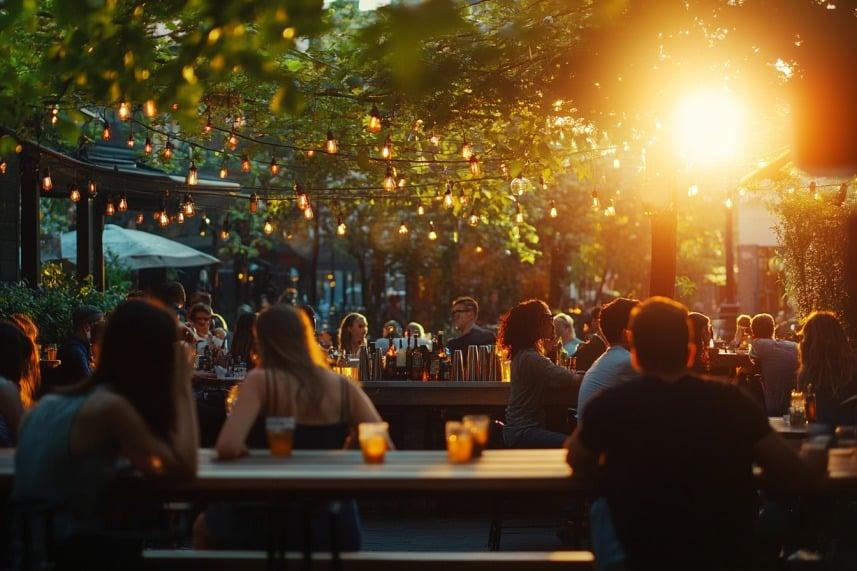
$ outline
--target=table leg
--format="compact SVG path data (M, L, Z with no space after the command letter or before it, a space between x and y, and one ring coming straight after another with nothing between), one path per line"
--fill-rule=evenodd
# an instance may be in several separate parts
M490 551L499 551L502 529L502 511L501 498L494 496L492 499L491 520L489 528L489 539L488 543Z

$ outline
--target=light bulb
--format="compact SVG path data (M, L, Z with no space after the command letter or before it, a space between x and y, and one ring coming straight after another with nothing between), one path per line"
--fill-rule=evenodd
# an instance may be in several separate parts
M731 197L727 197L724 202L724 205L727 209L731 209L733 206L733 201Z
M225 179L228 175L228 169L225 163L225 161L220 167L219 172L219 176L221 179Z
M610 217L615 216L616 212L614 204L612 199L610 199L608 203L608 206L605 208L604 215Z
M390 136L388 135L383 146L381 150L381 157L384 159L389 159L392 157L393 149L392 141Z
M144 216L142 212L138 212L135 218L135 224L138 225L142 225L144 222Z
M176 220L178 224L183 224L185 220L185 218L183 213L180 209L176 216Z
M429 227L428 239L432 241L435 241L438 237L432 220L431 222L430 220Z
M5 159L0 158L0 175L4 175L7 173L8 165Z
M169 217L166 211L161 211L160 214L159 218L159 222L160 226L165 227L170 224L169 223Z
M469 165L471 174L475 176L479 176L481 171L480 165L478 159L476 155L472 155L469 159Z
M242 171L246 173L250 172L251 168L251 163L249 158L246 154L242 157L242 161L241 165Z
M328 154L336 154L338 151L338 144L331 130L328 130L327 137L325 145L325 149Z
M192 197L189 193L185 195L183 203L183 211L186 217L193 217L195 214L195 205Z
M58 115L59 111L58 107L55 105L51 107L51 125L55 125L58 121Z
M552 200L550 204L550 210L549 214L551 218L557 218L558 216L558 211L556 207L555 202Z
M688 197L693 197L697 195L698 195L699 191L698 186L694 184L689 187L687 193Z
M310 149L306 151L306 156L310 158L314 157L315 151L314 149Z
M135 140L132 133L129 133L128 139L127 140L127 144L128 148L133 148L135 145Z
M76 184L71 184L69 191L69 198L71 202L76 203L80 201L81 196L79 188Z
M227 141L229 148L234 151L237 148L238 144L238 138L235 132L231 131Z
M423 205L421 204L420 204L417 209L417 213L419 216L423 216L425 213L425 209Z
M297 198L297 205L298 209L304 211L310 207L308 198L306 194L300 191Z
M481 245L477 245L474 250L476 254L480 254L483 253L484 250Z
M613 168L615 169L619 169L621 166L620 160L618 158L614 158L613 161Z
M508 167L505 162L501 162L499 166L500 166L501 173L504 177L508 175Z
M367 125L367 130L371 133L377 133L381 130L382 122L380 114L376 106L373 104L369 114Z
M594 189L591 193L591 205L593 209L595 209L599 208L599 202L598 191Z
M97 186L95 181L91 179L90 179L87 184L87 190L90 197L93 198L97 196Z
M548 188L547 183L543 176L539 176L539 181L540 187L542 191L547 191Z
M223 241L227 240L230 236L230 228L228 219L224 219L220 233L220 237Z
M522 211L520 205L520 203L516 203L516 213L515 220L517 224L519 224L523 223L524 219Z
M207 217L203 217L200 222L199 229L199 235L202 237L206 236L208 228L210 221Z
M460 192L459 197L459 204L463 207L467 205L468 201L468 199L464 192L463 188Z
M478 226L479 222L479 218L475 211L471 211L470 215L468 219L468 223L471 227L475 227Z
M342 236L346 235L347 229L347 228L342 218L341 214L339 214L337 220L337 235Z
M41 183L41 187L43 191L47 192L51 191L53 187L53 183L51 177L49 169L46 169L43 175Z
M213 126L210 115L209 115L205 124L203 130L205 134L209 134L213 130Z
M388 165L386 171L386 175L383 181L383 186L384 190L390 192L394 191L397 187L397 183L394 172L392 166Z
M153 151L153 145L150 137L147 135L144 146L144 151L146 155L151 155Z
M173 144L168 140L165 144L164 150L163 153L163 158L166 160L171 160L173 153Z
M264 234L269 235L273 234L274 228L273 223L271 218L267 217L264 223L263 230Z
M119 195L118 207L118 211L121 212L126 212L128 209L128 205L127 198L124 192Z
M146 116L150 118L154 117L157 113L157 106L154 100L150 99L144 103L144 112Z
M462 142L461 153L463 160L469 160L473 154L472 147L467 141L466 136Z
M108 216L112 216L115 212L115 208L112 197L108 196L105 207L105 214Z
M311 204L307 204L307 205L306 209L302 212L304 212L304 218L307 220L312 220L314 217L314 213Z
M186 184L190 186L194 186L198 184L198 170L193 161L191 161L189 169L187 175L186 180Z
M258 196L255 192L251 192L249 199L249 211L252 213L256 213L258 210Z
M130 108L126 102L120 102L118 110L118 117L123 121L127 121L130 117L131 113L130 112Z
M452 188L449 187L448 186L443 198L443 203L446 208L452 208L453 204L453 198L452 194L451 189Z
M407 235L409 231L408 227L407 226L404 221L402 221L398 229L398 233L401 235Z
M105 141L109 141L111 138L111 131L110 124L105 120L103 123L102 135L102 139Z
M270 169L271 174L275 176L279 173L280 169L279 165L277 164L276 157L272 156L271 160Z

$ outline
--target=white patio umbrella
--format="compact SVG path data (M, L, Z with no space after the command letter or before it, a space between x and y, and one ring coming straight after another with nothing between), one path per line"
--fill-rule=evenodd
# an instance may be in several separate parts
M149 268L176 267L191 267L219 263L219 259L178 242L164 237L146 232L124 228L113 224L107 224L104 228L102 241L105 255L109 252L130 268L135 270ZM64 232L61 238L61 257L72 261L76 260L76 232Z

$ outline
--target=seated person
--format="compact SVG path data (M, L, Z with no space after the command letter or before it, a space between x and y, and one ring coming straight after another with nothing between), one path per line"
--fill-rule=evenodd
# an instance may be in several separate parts
M212 317L212 313L210 307L202 303L198 303L192 307L188 313L189 324L193 329L198 352L203 351L207 345L212 347L212 349L223 347L227 333L221 329L211 329Z
M752 463L757 462L774 488L811 484L818 474L770 427L764 413L734 385L696 377L687 369L695 356L685 307L667 298L652 297L634 310L630 321L632 362L642 376L593 397L569 443L569 462L579 477L597 484L603 496L594 502L591 515L595 553L601 567L624 561L626 569L756 569L754 534L757 500Z
M451 355L457 350L462 350L465 360L467 356L467 350L470 345L494 345L496 341L495 335L490 331L481 327L476 324L479 314L479 307L477 301L471 297L459 297L453 301L451 313L454 327L460 335L446 343Z
M760 369L763 381L765 402L768 416L783 416L789 408L791 390L795 387L798 364L798 351L797 346L794 342L774 339L774 321L772 316L768 314L758 314L751 320L752 344L749 356L752 362Z
M0 448L14 447L19 430L19 426L24 413L24 405L22 401L22 394L29 394L28 387L32 378L31 357L35 348L31 341L14 323L4 320L0 320Z
M83 306L76 309L73 313L73 334L58 347L57 358L61 361L60 365L46 374L47 388L52 389L61 386L68 386L79 382L89 377L92 372L91 366L92 358L91 350L92 328L95 323L104 319L104 314L97 308L90 306Z
M588 339L579 345L575 354L576 360L575 366L577 370L588 370L599 356L607 350L607 343L601 334L599 328L599 323L601 308L599 305L591 309L588 323L583 324L588 335Z
M565 313L559 313L554 318L554 324L556 335L560 340L565 351L568 356L573 356L581 343L581 340L576 337L573 318Z

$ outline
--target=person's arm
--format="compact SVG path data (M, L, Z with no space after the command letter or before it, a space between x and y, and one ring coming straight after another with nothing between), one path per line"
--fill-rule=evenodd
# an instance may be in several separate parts
M530 354L525 357L528 359L528 368L533 379L539 380L551 387L571 386L575 386L579 388L582 376L567 369L556 365L546 358L537 354Z
M757 442L754 448L754 459L762 467L764 478L774 490L788 491L810 487L824 475L826 468L824 461L826 460L826 451L822 450L816 451L812 450L802 451L800 455L777 433L771 430Z
M9 430L11 438L16 442L20 425L24 412L20 397L20 392L17 386L11 382L0 378L0 415L4 419Z
M246 444L247 437L260 412L262 405L262 395L264 380L264 372L258 369L250 372L241 384L238 397L232 410L219 434L216 444L216 449L219 459L236 459L249 453Z
M90 366L86 351L81 344L67 345L61 357L60 355L63 380L64 384L73 384L85 379L91 374Z

